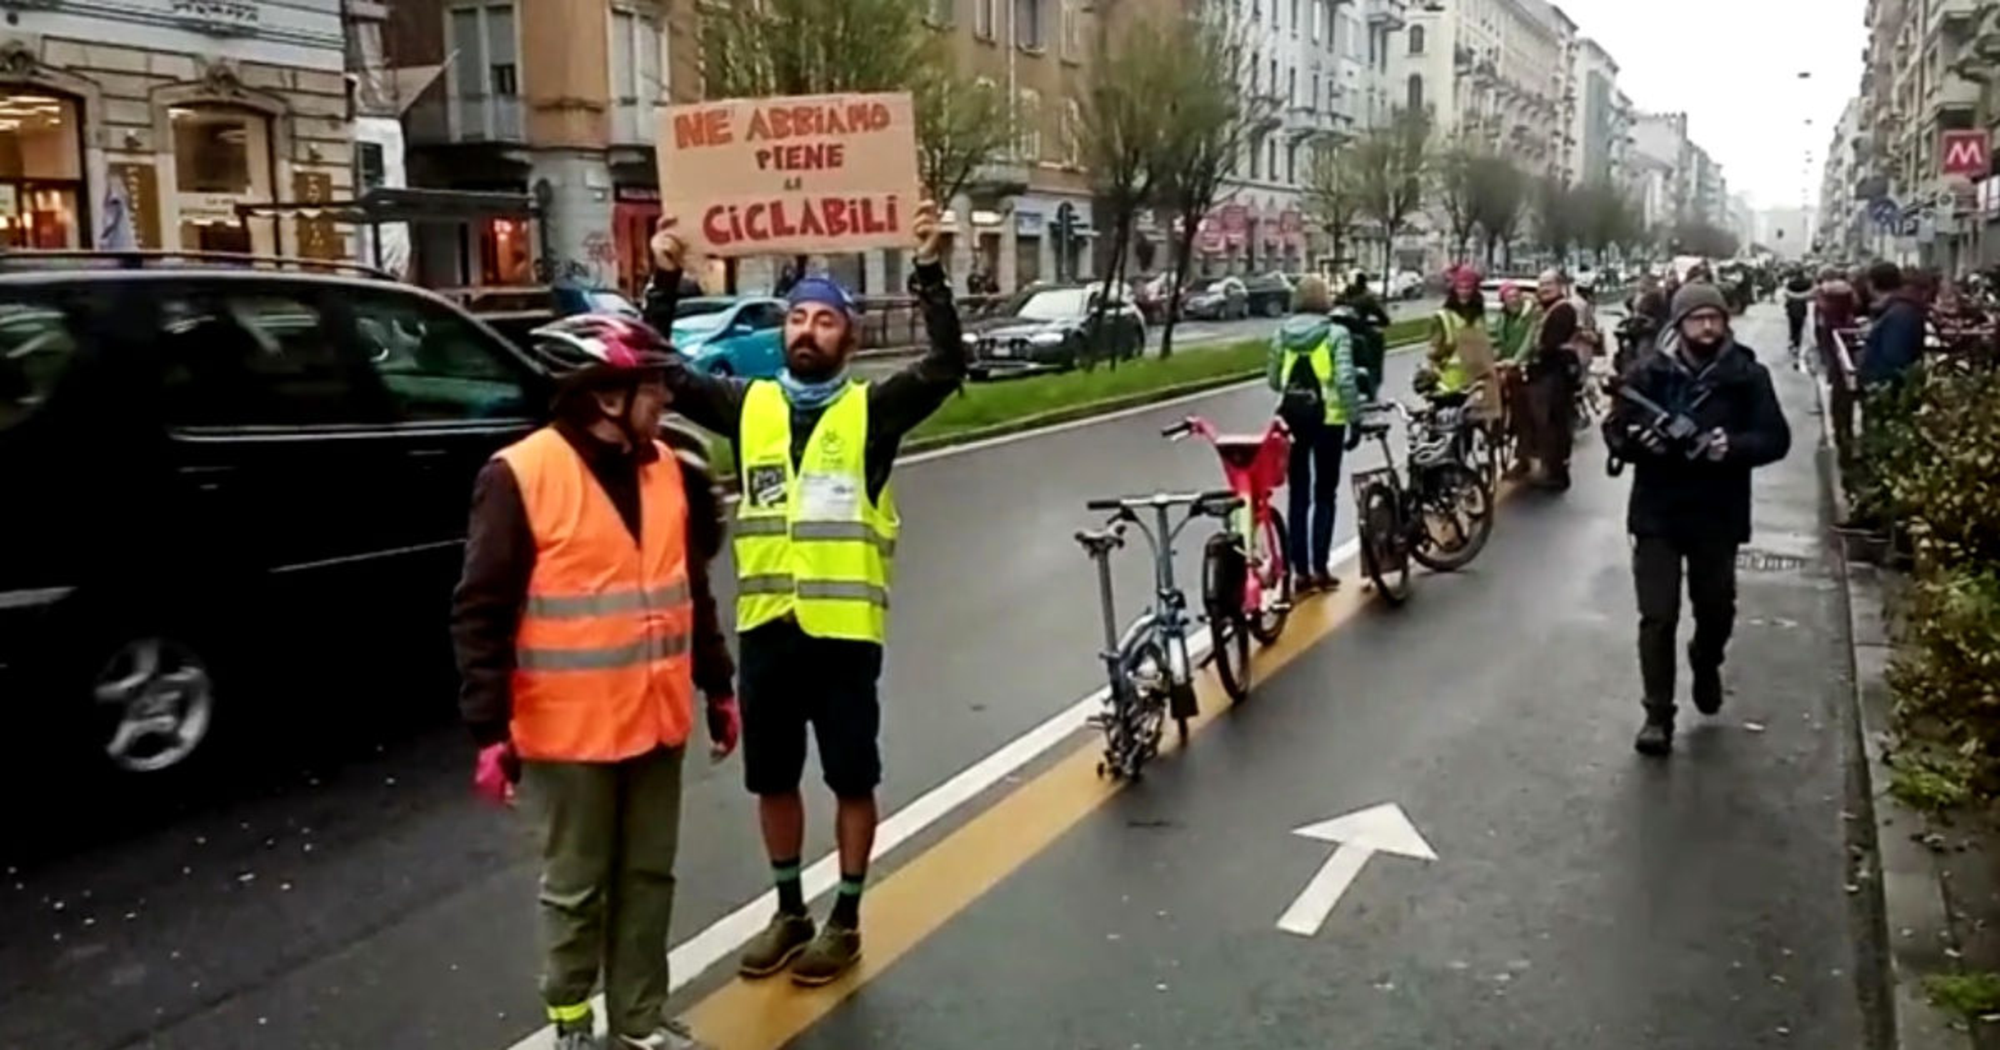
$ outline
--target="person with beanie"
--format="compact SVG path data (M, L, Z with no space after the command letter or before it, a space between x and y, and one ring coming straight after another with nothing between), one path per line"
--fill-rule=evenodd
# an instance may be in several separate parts
M1276 361L1273 388L1281 393L1279 412L1292 434L1288 479L1290 489L1288 550L1296 594L1335 589L1338 582L1329 569L1342 460L1348 438L1348 424L1358 416L1363 398L1353 356L1354 337L1345 325L1330 320L1334 307L1326 280L1318 275L1303 276L1293 293L1292 312L1273 335L1272 354ZM1355 308L1343 302L1341 310L1351 316Z
M1675 719L1676 639L1684 574L1696 629L1687 649L1695 708L1706 716L1719 712L1725 695L1721 671L1735 616L1735 570L1738 548L1751 538L1751 471L1784 458L1792 437L1767 369L1731 336L1729 306L1723 292L1708 282L1690 282L1677 292L1671 305L1675 339L1641 358L1625 376L1624 387L1694 423L1695 438L1676 442L1646 408L1621 395L1601 427L1610 454L1634 466L1626 523L1633 542L1633 575L1639 613L1638 647L1645 719L1634 745L1641 754L1664 757L1671 751Z
M903 439L959 388L968 370L960 320L940 257L937 206L924 201L912 221L914 265L908 284L925 321L930 349L920 360L881 380L861 380L848 369L860 341L854 301L836 280L804 275L789 289L783 333L784 368L774 380L705 375L676 353L664 373L678 410L697 425L731 439L741 491L733 527L744 776L757 808L778 899L776 914L739 957L739 973L753 979L787 972L798 985L825 985L850 970L861 954L860 904L878 821L880 680L887 632L891 561L900 524L889 477ZM823 778L835 798L835 833L841 879L824 926L810 918L800 878L806 821L801 791L809 728L817 744ZM665 215L651 244L658 278L645 298L646 314L665 328L687 249Z

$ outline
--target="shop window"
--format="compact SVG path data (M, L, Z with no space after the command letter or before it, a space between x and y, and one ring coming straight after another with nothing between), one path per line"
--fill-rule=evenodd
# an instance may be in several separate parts
M80 204L82 197L82 156L78 104L72 99L33 93L0 93L0 247L54 249L81 247L84 241Z
M481 226L479 251L482 285L522 285L534 283L531 230L528 223L518 220L494 219Z
M234 206L243 202L274 201L270 121L261 113L233 106L204 104L172 107L169 112L173 130L174 160L180 215L180 246L187 250L275 253L274 228L262 221L254 231L236 218Z

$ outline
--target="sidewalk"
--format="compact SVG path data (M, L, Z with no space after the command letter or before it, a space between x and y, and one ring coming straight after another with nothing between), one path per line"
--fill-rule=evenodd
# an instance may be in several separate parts
M1579 450L1576 488L1564 497L1513 496L1488 550L1468 573L1419 577L1414 600L1397 612L1363 600L1355 582L1334 602L1325 640L1287 658L1246 704L1221 712L1136 786L1107 791L1080 760L1055 763L994 805L992 823L1021 827L1015 841L948 836L870 891L868 957L856 978L817 992L730 982L692 1008L698 1029L725 1050L1030 1047L1277 1048L1852 1048L1880 1045L1876 915L1853 885L1855 851L1869 845L1858 748L1839 561L1827 547L1811 382L1789 371L1773 375L1798 439L1791 457L1760 474L1753 544L1744 551L1728 706L1713 720L1688 712L1677 753L1666 763L1636 757L1630 741L1640 719L1622 481L1606 479L1594 440ZM1355 872L1330 898L1306 889L1355 843L1366 844ZM1743 324L1752 345L1779 347L1774 311L1758 309ZM1347 815L1328 843L1298 831ZM1302 904L1325 904L1323 918L1297 923ZM918 893L906 870L951 892Z

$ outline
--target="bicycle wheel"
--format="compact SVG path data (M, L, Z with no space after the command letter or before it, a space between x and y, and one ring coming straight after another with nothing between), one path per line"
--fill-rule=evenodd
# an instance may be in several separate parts
M1249 622L1243 607L1247 566L1241 549L1234 535L1219 533L1210 537L1205 546L1202 567L1202 595L1212 637L1211 658L1224 689L1234 703L1247 699L1249 689Z
M1461 452L1462 461L1482 479L1489 489L1497 490L1501 467L1499 462L1500 456L1493 444L1488 428L1483 424L1468 422L1464 434Z
M1435 571L1455 571L1470 563L1485 546L1494 526L1492 495L1480 476L1462 464L1447 463L1431 468L1412 482L1418 486L1417 506L1423 537L1411 551L1417 562Z
M1409 596L1411 570L1402 539L1403 522L1393 490L1386 485L1371 485L1366 491L1356 512L1363 569L1381 596L1393 606L1401 606Z
M1287 534L1285 520L1274 507L1259 533L1260 552L1252 567L1258 582L1260 607L1250 621L1250 633L1263 645L1272 645L1282 633L1294 600L1293 583L1285 545Z

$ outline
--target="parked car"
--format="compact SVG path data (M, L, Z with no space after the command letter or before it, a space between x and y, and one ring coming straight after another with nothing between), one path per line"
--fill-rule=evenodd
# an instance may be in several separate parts
M1289 310L1293 287L1282 274L1273 273L1246 277L1241 280L1245 293L1247 314L1252 314L1275 318L1284 316Z
M1420 298L1424 292L1425 282L1422 274L1414 270L1404 269L1392 273L1385 290L1385 298L1392 300L1412 300Z
M678 302L670 336L676 348L689 356L696 367L711 374L758 378L774 377L783 365L782 329L787 310L783 300L772 297L701 297Z
M974 379L1072 369L1088 360L1129 359L1142 355L1146 344L1146 325L1137 307L1121 297L1107 308L1101 318L1095 316L1101 286L1080 284L1045 287L1019 298L1004 314L970 322L963 337L973 354L968 373Z
M62 253L96 265L55 269L28 252L0 257L0 475L8 480L8 511L0 516L0 691L31 756L156 784L231 753L230 740L280 754L330 720L365 724L364 702L450 694L446 611L460 566L473 477L495 452L538 426L551 392L546 378L499 334L436 295L384 279L321 272L233 269L162 259L131 269L88 253Z
M1200 278L1183 290L1182 314L1187 319L1216 320L1242 319L1249 316L1249 293L1242 279L1233 276Z

